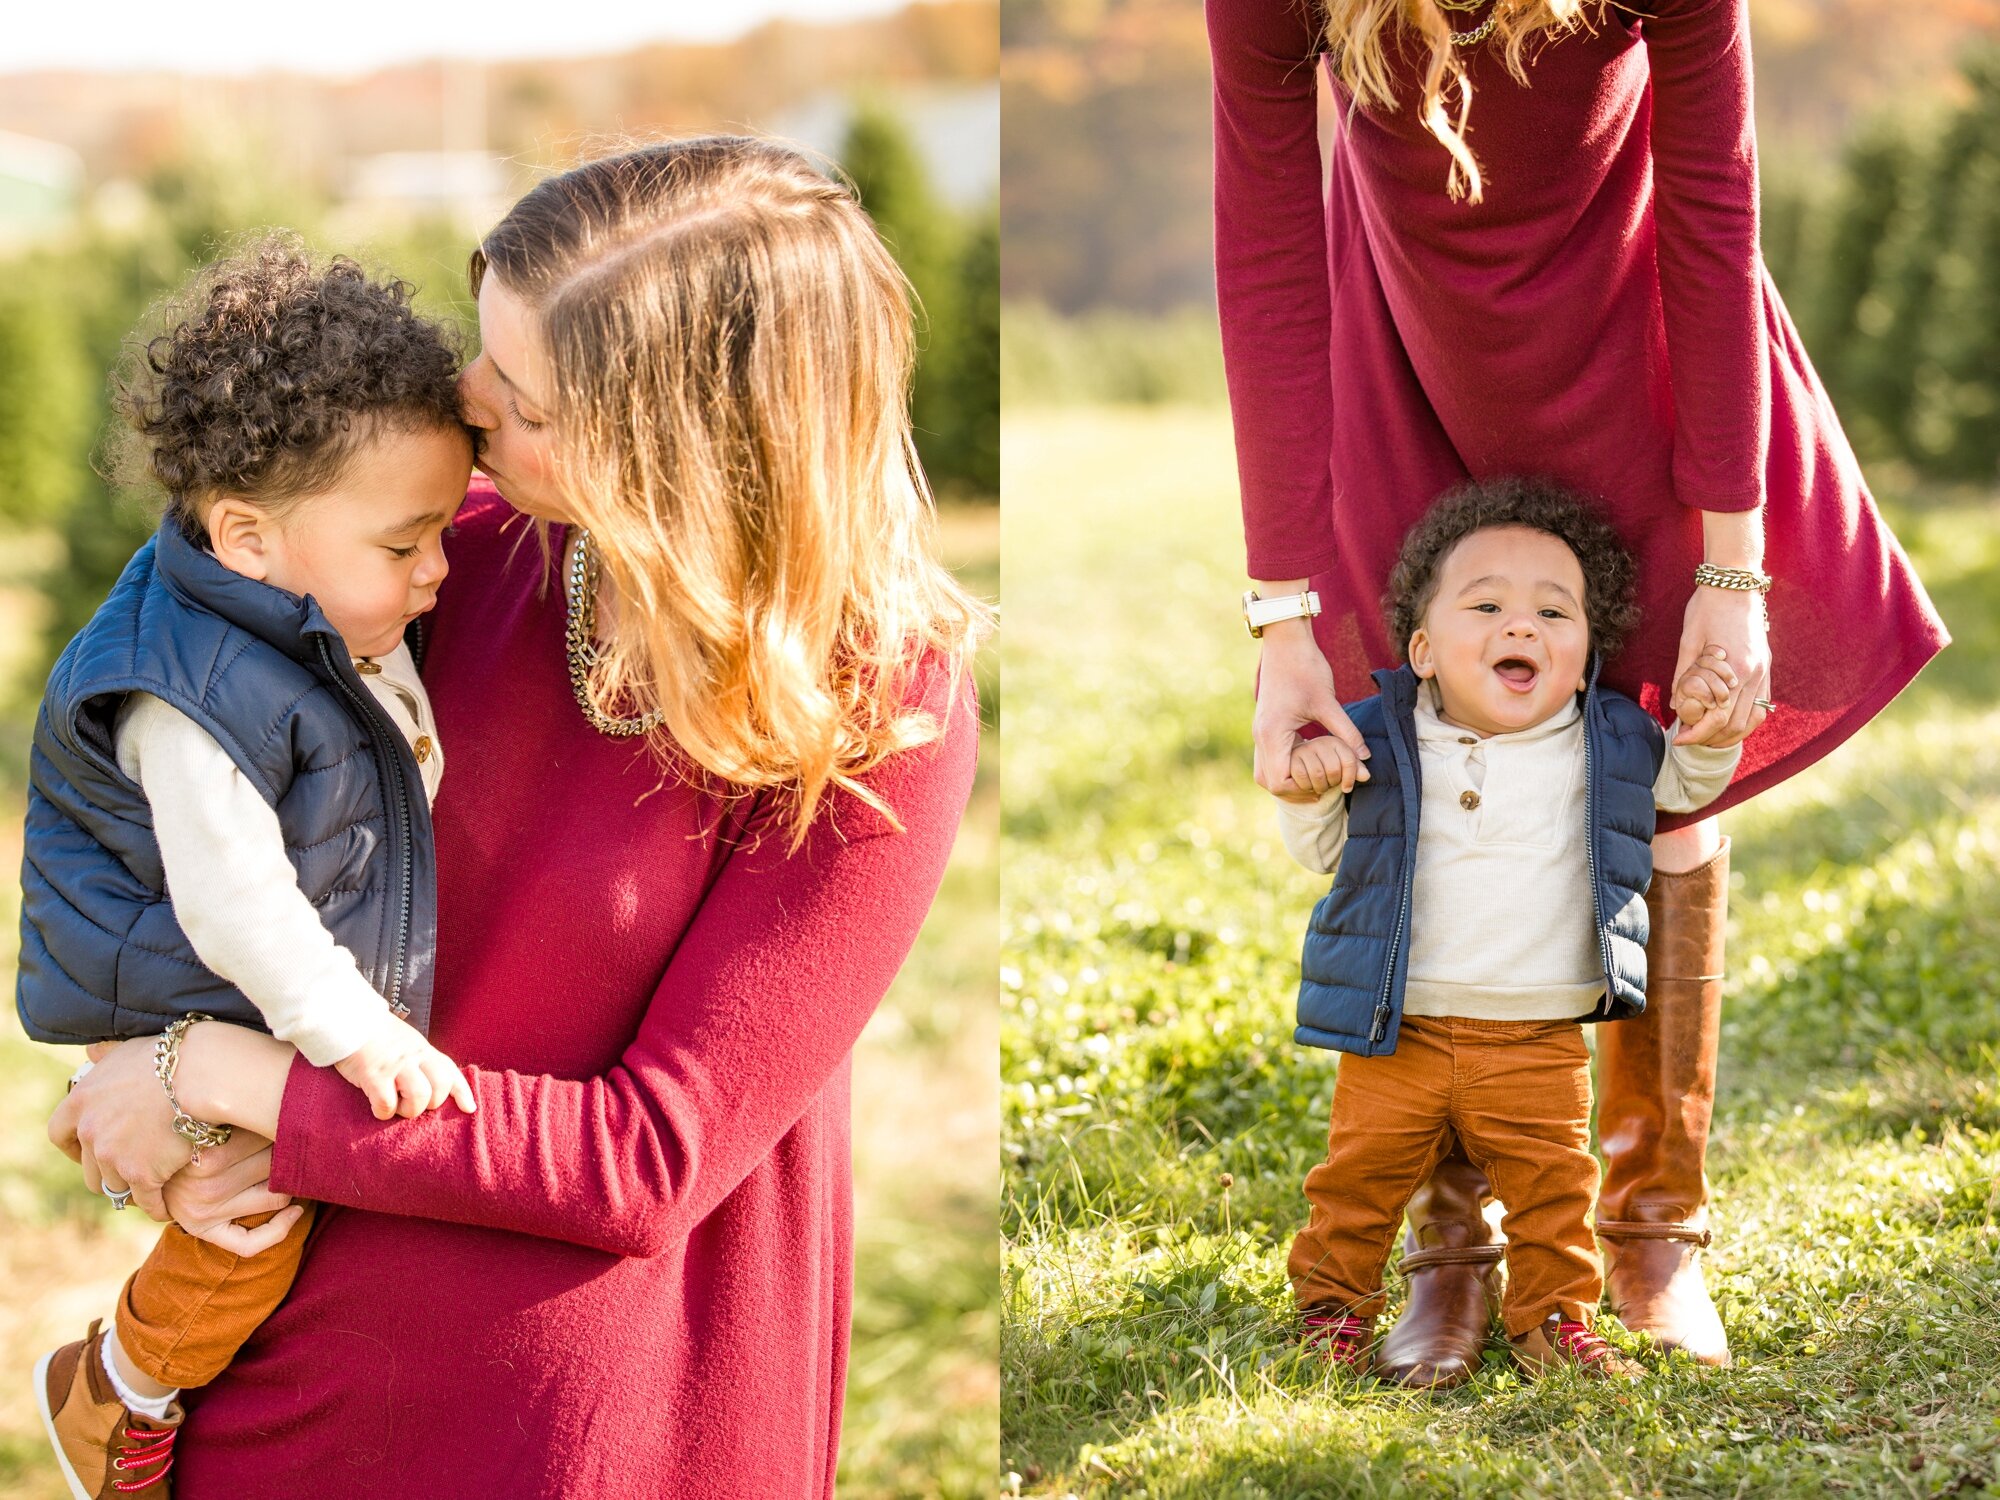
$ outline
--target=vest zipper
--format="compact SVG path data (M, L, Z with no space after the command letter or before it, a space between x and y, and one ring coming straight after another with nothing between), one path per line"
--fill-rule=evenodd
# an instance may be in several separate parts
M1585 729L1584 751L1586 784L1586 847L1596 933L1607 990L1604 1004L1607 1014L1615 1000L1615 985L1596 856L1599 832L1596 813L1597 795L1596 772L1592 751L1595 729L1593 716L1595 682L1594 675L1584 705Z
M408 791L393 741L384 735L400 735L366 689L353 687L341 673L326 636L319 635L317 641L322 660L330 675L372 731L379 763L384 770L383 783L391 801L399 843L397 908L398 921L389 982L385 997L392 1011L400 1017L409 1017L411 1008L401 1001L410 931L413 919L414 865L413 834L408 802Z
M1381 994L1373 1015L1369 1039L1371 1048L1379 1044L1391 1017L1394 968L1412 902L1415 860L1412 848L1406 855L1396 923L1388 949ZM1406 832L1411 823L1409 788L1418 785L1414 753L1407 756L1400 753L1405 748L1401 736L1401 716L1399 711L1393 715L1385 712L1385 737L1391 745L1392 755L1398 762Z

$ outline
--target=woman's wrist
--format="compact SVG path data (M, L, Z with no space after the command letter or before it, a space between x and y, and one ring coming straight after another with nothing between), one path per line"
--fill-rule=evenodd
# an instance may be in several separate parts
M1310 646L1315 649L1311 617L1299 616L1270 623L1262 626L1259 638L1266 651L1293 646Z

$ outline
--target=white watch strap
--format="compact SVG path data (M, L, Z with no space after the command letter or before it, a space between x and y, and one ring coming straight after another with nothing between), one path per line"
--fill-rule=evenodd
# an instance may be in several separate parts
M1268 599L1246 599L1244 606L1245 616L1253 635L1274 622L1300 617L1313 617L1321 612L1320 600L1316 591L1309 590L1299 593L1278 596Z

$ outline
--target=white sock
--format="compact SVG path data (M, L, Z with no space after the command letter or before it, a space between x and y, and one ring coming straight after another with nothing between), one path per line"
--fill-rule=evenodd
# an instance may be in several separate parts
M177 1389L155 1400L139 1396L131 1390L120 1376L111 1355L112 1339L107 1336L100 1344L101 1362L113 1388L125 1406L133 1412L155 1421L164 1421L170 1405L181 1392Z

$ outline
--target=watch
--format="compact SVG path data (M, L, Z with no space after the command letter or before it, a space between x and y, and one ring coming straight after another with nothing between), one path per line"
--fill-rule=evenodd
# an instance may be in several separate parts
M1248 590L1242 595L1243 616L1250 635L1260 639L1265 627L1276 622L1299 617L1311 618L1321 614L1321 602L1318 593L1312 590L1262 600L1254 590Z

